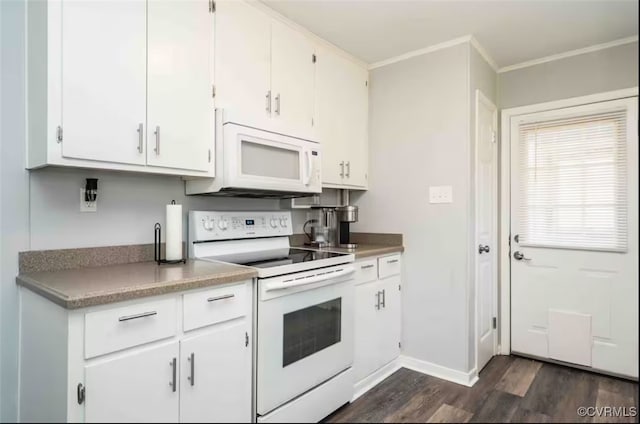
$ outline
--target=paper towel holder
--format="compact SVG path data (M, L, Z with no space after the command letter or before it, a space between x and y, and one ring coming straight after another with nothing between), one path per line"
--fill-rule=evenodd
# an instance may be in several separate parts
M186 258L175 260L167 260L161 258L161 223L155 223L154 228L154 261L156 261L158 265L171 264L186 263Z

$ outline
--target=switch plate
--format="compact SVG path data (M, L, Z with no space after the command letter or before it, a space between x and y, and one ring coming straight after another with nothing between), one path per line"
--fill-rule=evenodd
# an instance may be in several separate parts
M80 212L97 212L97 200L92 202L85 201L85 188L81 188L80 191Z
M433 204L438 203L452 203L452 186L429 186L429 202Z

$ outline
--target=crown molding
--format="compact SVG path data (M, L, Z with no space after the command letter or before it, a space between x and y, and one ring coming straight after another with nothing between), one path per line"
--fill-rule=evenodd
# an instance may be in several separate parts
M502 73L524 68L562 59L583 54L597 51L638 41L638 37L636 34L635 36L627 37L609 42L598 44L583 48L577 49L524 62L500 68L497 72Z
M470 37L470 43L476 50L485 60L496 73L499 68L495 61L488 52L479 42L472 34Z
M462 37L457 38L420 49L415 50L377 62L371 63L368 68L371 70L409 59L414 57L419 56L461 44L471 42L472 37L470 34Z

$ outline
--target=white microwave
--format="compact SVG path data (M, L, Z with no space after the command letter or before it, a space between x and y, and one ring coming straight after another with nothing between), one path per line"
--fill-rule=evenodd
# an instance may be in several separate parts
M215 168L215 178L195 179L186 182L186 195L203 194L226 196L255 197L274 197L278 198L306 196L321 193L322 189L321 176L321 149L319 143L229 122L224 122L223 115L224 111L219 109L216 113Z

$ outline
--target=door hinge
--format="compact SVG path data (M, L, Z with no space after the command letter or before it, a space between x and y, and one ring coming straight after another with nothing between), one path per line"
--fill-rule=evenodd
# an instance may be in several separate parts
M249 343L249 339L248 332L245 332L245 347L248 347Z
M58 126L57 128L56 135L56 139L58 143L61 143L63 140L63 130L61 126Z
M497 328L497 319L498 318L494 317L492 319L492 328L495 329Z
M211 163L211 149L209 149L208 152L208 162Z
M401 342L398 342L398 347L401 348Z
M496 132L494 131L492 131L492 143L496 143Z
M82 383L79 383L77 386L77 403L79 404L83 404L85 400L85 388Z
M312 63L316 63L317 59L317 58L316 54L312 54Z
M368 86L368 82L366 79L365 84L365 86L369 87Z
M209 13L215 13L216 9L216 5L215 0L209 0Z
M399 283L398 288L400 292L401 290L401 286Z
M314 126L314 118L311 118L311 125Z
M216 94L216 90L215 85L212 85L212 98L215 98Z

